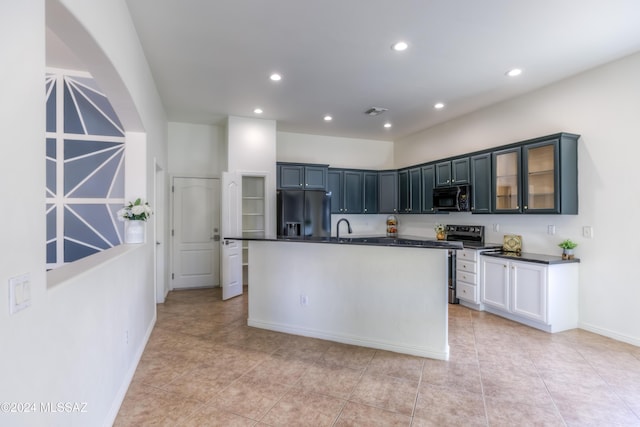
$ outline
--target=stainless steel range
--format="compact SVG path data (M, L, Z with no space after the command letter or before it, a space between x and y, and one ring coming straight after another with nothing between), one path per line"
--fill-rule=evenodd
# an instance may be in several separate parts
M446 241L457 241L462 242L465 247L481 248L485 245L484 238L484 226L472 225L445 225ZM459 300L456 296L456 250L448 250L448 301L452 304L458 304Z

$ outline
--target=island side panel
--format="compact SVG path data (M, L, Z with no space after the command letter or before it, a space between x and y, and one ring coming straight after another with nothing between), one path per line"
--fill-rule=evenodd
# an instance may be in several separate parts
M256 327L432 358L447 360L449 352L447 333L447 250L438 249L289 242L251 241L249 245L249 325ZM302 304L301 297L306 297L307 305Z

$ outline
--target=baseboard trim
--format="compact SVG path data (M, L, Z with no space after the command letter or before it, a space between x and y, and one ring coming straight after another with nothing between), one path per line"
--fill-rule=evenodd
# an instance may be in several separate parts
M111 427L114 423L120 408L122 404L142 356L145 348L149 340L157 319L157 315L155 312L153 317L143 339L136 352L133 359L135 363L132 363L124 378L124 379L118 391L114 397L111 407L106 417L104 427Z
M610 338L636 346L640 347L640 338L633 337L615 332L608 329L597 327L593 325L583 322L579 322L579 328L591 332Z
M291 325L260 321L252 319L248 319L248 325L257 328L320 339L342 343L406 354L440 360L448 360L449 356L449 348L448 343L445 351L436 351L420 347L409 346L381 341L376 341L359 337L328 332L319 330L303 328Z

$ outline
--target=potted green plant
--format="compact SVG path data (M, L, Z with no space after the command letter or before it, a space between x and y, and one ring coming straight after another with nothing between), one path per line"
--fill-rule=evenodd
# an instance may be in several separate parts
M575 248L578 244L570 239L565 239L565 240L557 245L563 249L562 259L573 259L574 257L574 250Z

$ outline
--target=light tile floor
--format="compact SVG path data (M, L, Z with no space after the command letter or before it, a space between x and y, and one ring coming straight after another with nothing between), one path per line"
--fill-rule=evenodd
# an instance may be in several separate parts
M580 330L549 334L486 313L473 311L457 305L449 305L450 360L445 362L256 329L246 326L247 295L222 303L219 288L170 292L165 304L158 305L158 320L116 420L115 426L167 425L171 426L528 426L640 426L640 348Z

